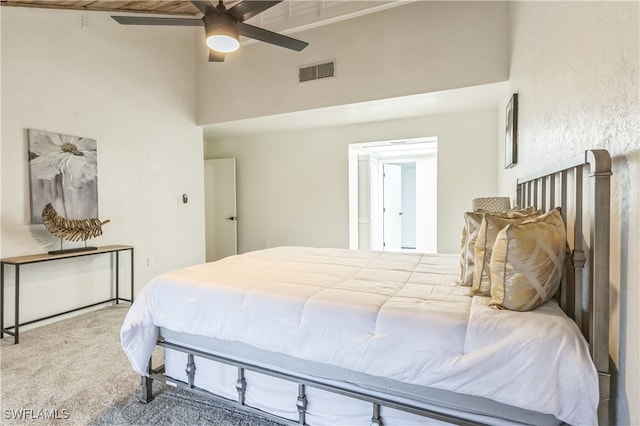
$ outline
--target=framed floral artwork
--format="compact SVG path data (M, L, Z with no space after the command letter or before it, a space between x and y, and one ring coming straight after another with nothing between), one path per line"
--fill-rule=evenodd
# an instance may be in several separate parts
M513 94L507 106L506 111L505 138L505 169L513 167L517 162L517 130L518 108L518 94Z
M31 212L30 223L35 224L42 224L42 212L47 203L51 203L54 208L59 214L67 219L82 219L98 217L97 156L97 145L96 140L88 138L68 135L33 129L28 129L28 156L30 176L30 200Z

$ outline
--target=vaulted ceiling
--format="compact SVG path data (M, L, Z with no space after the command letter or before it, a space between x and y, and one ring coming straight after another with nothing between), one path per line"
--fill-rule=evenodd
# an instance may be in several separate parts
M274 31L283 31L288 32L320 25L369 13L410 2L415 0L324 0L320 1L310 0L286 0L246 22ZM113 0L0 0L0 5L5 6L95 11L125 13L135 13L188 16L200 16L199 10L188 0L137 0L133 1ZM227 0L223 2L227 8L233 7L240 0ZM211 0L212 4L217 4L217 0Z
M350 124L344 121L349 117L350 122L365 122L373 120L384 120L477 108L496 106L505 89L503 82L474 88L423 94L406 97L286 114L270 117L263 117L205 126L205 134L226 135L241 135L249 132L263 132L297 128L295 123L318 126L334 126ZM283 2L248 20L252 24L277 32L290 33L410 3L414 0L285 0ZM133 1L111 0L0 0L1 6L78 10L120 14L127 13L138 14L175 15L200 17L200 11L188 0L137 0ZM225 0L224 5L230 8L240 0Z

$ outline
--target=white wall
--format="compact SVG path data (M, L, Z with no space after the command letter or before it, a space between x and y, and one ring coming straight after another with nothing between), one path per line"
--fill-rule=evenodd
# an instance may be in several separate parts
M267 134L256 136L214 138L206 141L206 158L237 157L238 217L238 250L242 252L281 245L301 245L327 247L349 247L348 176L348 144L419 137L438 136L438 251L442 253L459 253L463 213L471 207L471 198L495 194L497 187L497 110L484 110L340 127Z
M94 245L129 244L135 247L136 292L153 276L161 272L204 260L204 238L202 132L195 124L196 88L195 83L195 30L178 28L169 31L152 27L137 28L120 26L105 13L2 7L2 68L1 223L0 246L3 257L40 253L56 248L58 241L41 226L29 226L29 188L26 129L33 128L97 139L98 150L99 218L112 220L103 229L104 235L90 242ZM109 258L102 256L24 267L21 273L21 319L25 321L109 297ZM6 268L7 290L7 320L13 312L13 268ZM177 197L185 192L191 196L189 204L178 207ZM89 17L90 31L81 29L82 15ZM124 285L128 288L128 275L123 274ZM122 262L126 273L129 267L127 260Z
M416 224L416 247L421 249L426 252L438 252L438 234L440 233L438 227L438 210L445 210L438 207L438 197L444 197L445 194L438 194L438 188L439 184L438 179L438 155L431 155L417 159L416 164L416 194L428 194L428 196L416 198L416 212L420 219ZM440 184L442 190L446 190L451 187L445 182ZM450 238L455 242L457 238ZM436 237L434 242L434 234Z
M512 56L510 81L512 92L519 92L519 165L508 171L501 171L499 177L501 193L513 196L515 176L529 174L545 163L551 164L555 159L570 158L587 149L607 148L613 157L612 193L611 266L611 326L610 353L619 371L617 379L617 425L640 425L640 317L639 313L640 295L639 283L640 207L640 145L639 2L512 2L510 11Z
M301 53L263 43L256 43L244 46L236 53L228 54L224 63L198 62L198 123L203 125L247 118L416 94L504 81L508 79L508 8L506 2L481 2L418 1L379 12L290 35L310 43ZM298 83L298 66L336 59L336 77L330 81Z

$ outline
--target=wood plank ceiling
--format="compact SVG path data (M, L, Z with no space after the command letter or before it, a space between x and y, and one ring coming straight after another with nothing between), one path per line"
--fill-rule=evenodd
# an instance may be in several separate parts
M246 22L276 32L294 32L301 29L309 28L382 10L411 2L416 0L312 0L287 0L248 20ZM202 16L198 9L188 0L137 0L133 1L115 0L0 0L2 6L24 7L124 13L135 13L191 16L198 17ZM231 8L241 0L224 0L226 8ZM217 4L217 0L209 0L213 4Z
M1 6L35 7L39 8L60 9L67 9L101 11L142 13L153 14L178 15L186 16L193 15L198 15L199 11L191 2L183 0L145 0L129 1L107 0L29 0L0 0Z

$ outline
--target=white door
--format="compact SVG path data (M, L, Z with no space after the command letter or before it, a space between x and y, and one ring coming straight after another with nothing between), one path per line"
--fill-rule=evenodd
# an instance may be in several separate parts
M225 159L217 159L205 160L204 174L205 178L204 188L205 192L205 224L206 246L206 261L211 262L237 253L237 227L236 204L236 186L235 157Z
M402 170L401 166L393 164L383 164L383 171L383 250L401 251L402 246L401 242L402 234Z

